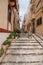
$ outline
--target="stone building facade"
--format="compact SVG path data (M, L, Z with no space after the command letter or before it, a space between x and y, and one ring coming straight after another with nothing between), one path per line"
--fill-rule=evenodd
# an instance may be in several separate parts
M25 33L27 30L28 18L27 12L24 16L23 23L23 24L22 26Z
M41 35L43 35L43 0L31 0L30 5L31 17L32 27L32 31L33 33L37 33Z
M43 35L43 0L30 0L30 2L29 7L30 7L28 11L27 9L27 13L28 14L24 15L24 19L23 26L24 30L28 30L29 32L30 25L29 25L31 22L31 27L32 31L31 29L32 33L37 33L41 35ZM28 19L27 17L28 15Z
M29 32L30 30L30 26L31 22L30 19L31 17L30 16L31 14L29 10L24 16L23 22L23 26L22 26L24 31Z
M17 27L19 29L20 29L19 18L19 5L18 0L0 0L0 29L2 29L10 31L15 31L13 30Z

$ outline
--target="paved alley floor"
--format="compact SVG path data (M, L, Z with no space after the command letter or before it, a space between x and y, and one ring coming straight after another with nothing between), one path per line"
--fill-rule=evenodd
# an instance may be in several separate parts
M20 37L19 39L15 40L12 41L11 45L8 49L5 56L2 61L1 63L0 61L0 65L43 65L43 39L42 39L37 36L33 34L32 36L28 38L26 37Z

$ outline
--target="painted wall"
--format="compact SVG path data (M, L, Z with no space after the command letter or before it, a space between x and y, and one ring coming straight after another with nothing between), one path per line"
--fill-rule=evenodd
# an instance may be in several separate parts
M7 18L8 14L8 0L0 0L0 28L7 29L7 20L8 16Z

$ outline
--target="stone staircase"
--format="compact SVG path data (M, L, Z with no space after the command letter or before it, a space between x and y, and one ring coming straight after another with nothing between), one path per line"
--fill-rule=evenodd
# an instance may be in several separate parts
M39 44L34 38L33 36L31 39L25 38L19 38L19 39L15 41L13 40L10 47L9 47L5 56L0 65L43 65L43 49Z

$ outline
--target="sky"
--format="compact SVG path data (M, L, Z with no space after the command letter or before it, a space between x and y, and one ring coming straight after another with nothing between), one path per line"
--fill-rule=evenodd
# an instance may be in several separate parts
M29 4L30 0L19 0L19 15L21 20L20 23L20 27L22 27L22 23L24 15L26 12L29 6Z

